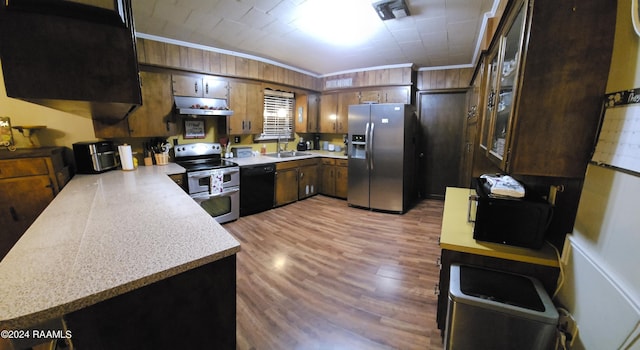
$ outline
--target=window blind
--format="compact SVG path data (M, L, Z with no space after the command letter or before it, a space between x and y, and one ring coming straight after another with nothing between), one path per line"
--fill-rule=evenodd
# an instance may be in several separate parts
M294 111L295 99L293 93L266 89L264 93L263 131L258 139L263 140L282 138L292 138L294 125Z

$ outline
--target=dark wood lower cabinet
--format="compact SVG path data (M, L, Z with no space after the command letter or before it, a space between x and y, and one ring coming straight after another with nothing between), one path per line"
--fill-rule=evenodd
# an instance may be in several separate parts
M348 192L348 160L344 159L322 158L321 172L320 192L322 194L339 198L346 199Z
M19 149L14 152L0 151L0 261L4 257L71 178L71 173L65 158L65 147L41 147L30 149Z
M319 182L318 175L318 167L319 161L315 158L277 162L276 164L275 187L275 206L277 207L310 197L318 193Z
M64 316L68 328L72 333L72 341L76 349L110 350L120 349L236 349L236 254L104 301Z

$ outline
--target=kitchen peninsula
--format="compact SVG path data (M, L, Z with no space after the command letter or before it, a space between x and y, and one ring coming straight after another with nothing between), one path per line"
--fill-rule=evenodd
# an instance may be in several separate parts
M235 348L236 253L241 249L239 243L206 213L179 187L166 175L185 171L171 162L168 166L139 167L136 171L112 171L97 175L77 175L51 203L0 263L0 329L14 330L36 327L46 321L64 318L72 335L71 339L78 348L104 349L113 348L125 349L146 347L185 348L214 343L221 348Z

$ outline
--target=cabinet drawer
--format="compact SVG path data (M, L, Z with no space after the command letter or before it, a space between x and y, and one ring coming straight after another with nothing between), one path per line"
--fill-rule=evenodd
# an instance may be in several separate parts
M346 159L336 159L336 164L337 166L346 167L348 166L348 160Z
M301 167L306 166L316 165L319 163L318 162L317 158L312 158L310 159L306 159L289 161L279 162L276 163L276 170L281 170Z
M308 166L318 165L319 161L318 162L318 158L311 158L309 159L305 159L297 161L299 167Z
M25 176L40 175L48 174L48 168L45 159L39 158L33 158L29 159L0 160L0 178L8 178Z
M276 165L276 170L283 170L287 169L296 168L300 166L299 162L297 161L286 161L282 162L277 162Z
M335 165L335 162L336 160L332 158L322 158L322 164L325 165Z

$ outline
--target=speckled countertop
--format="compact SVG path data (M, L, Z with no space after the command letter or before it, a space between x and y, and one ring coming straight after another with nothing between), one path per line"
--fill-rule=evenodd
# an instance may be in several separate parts
M112 171L97 175L77 175L59 194L0 263L0 329L19 329L54 318L236 253L241 249L237 241L166 175L185 171L180 166L171 163L166 166L142 166L134 171Z

